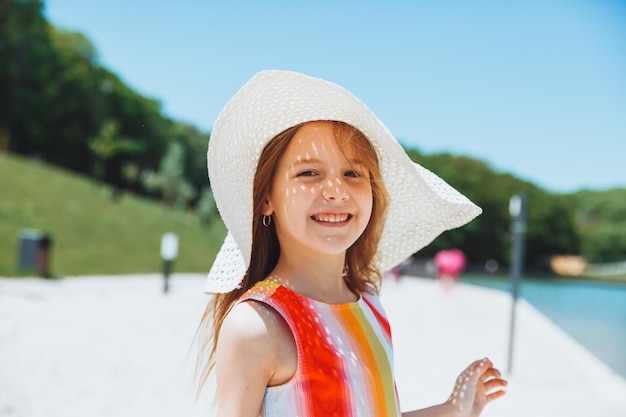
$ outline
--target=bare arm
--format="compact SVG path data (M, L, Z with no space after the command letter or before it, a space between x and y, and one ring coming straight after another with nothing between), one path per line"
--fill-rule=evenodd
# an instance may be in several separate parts
M402 417L456 417L455 410L447 404L444 403L439 405L434 406L423 409L407 412L402 413Z
M492 362L485 358L474 362L459 375L452 393L446 402L429 408L403 413L403 417L478 417L488 402L500 397L505 394L506 381L502 379L499 371L493 367Z
M251 303L244 302L237 305L229 312L225 319L221 329L216 352L216 369L218 410L217 417L258 417L260 413L265 391L274 373L276 358L276 337L272 337L273 328L267 316L273 314L256 303Z

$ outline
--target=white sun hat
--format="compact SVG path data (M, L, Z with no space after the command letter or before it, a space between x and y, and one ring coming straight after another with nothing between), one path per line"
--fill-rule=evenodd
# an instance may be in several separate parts
M412 162L400 144L376 116L355 96L340 86L324 80L289 71L267 70L256 74L240 89L219 114L210 137L208 149L208 169L213 193L221 216L228 230L226 238L210 270L204 291L210 293L226 293L238 288L249 266L252 248L253 182L261 153L270 140L287 129L305 122L325 120L345 122L362 132L377 150L383 182L390 198L386 219L377 254L376 263L381 272L389 270L428 244L444 231L462 226L481 213L481 209L430 171Z

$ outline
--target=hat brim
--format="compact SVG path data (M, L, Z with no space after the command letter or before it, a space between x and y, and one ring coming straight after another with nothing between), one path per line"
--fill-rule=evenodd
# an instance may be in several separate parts
M211 184L217 205L229 233L213 264L208 277L204 292L219 293L230 292L239 286L249 264L252 238L252 184L260 154L271 139L288 128L307 122L320 120L339 121L349 124L361 131L373 145L378 154L382 178L390 199L376 261L378 268L382 271L389 270L428 244L444 231L462 226L481 213L481 209L436 175L410 160L403 148L384 125L359 99L343 88L327 81L288 71L264 71L254 76L227 104L218 117L211 135L208 152L208 165Z

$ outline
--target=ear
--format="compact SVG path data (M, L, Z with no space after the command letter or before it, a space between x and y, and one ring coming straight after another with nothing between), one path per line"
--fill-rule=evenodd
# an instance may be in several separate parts
M266 216L271 216L269 215L273 214L274 210L272 205L268 198L266 197L264 201L263 206L262 214Z

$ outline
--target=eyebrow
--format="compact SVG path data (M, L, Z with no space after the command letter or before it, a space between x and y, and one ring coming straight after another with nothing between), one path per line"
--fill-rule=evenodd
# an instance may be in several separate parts
M321 163L323 162L319 159L315 158L306 158L304 159L300 159L290 165L290 169L296 167L300 165L309 164L316 164ZM347 161L351 165L356 165L363 166L365 165L363 161L359 159L355 158L353 158Z
M300 165L311 164L317 164L322 162L319 159L315 158L302 158L304 159L299 159L290 165L290 169L296 167Z

